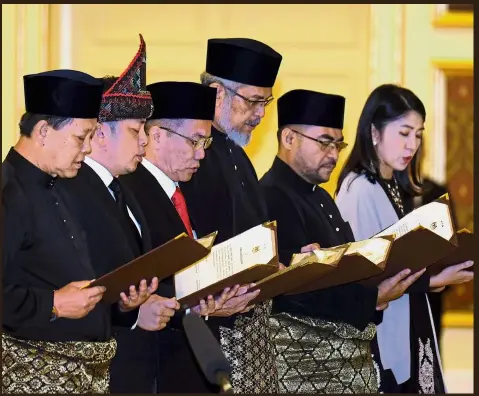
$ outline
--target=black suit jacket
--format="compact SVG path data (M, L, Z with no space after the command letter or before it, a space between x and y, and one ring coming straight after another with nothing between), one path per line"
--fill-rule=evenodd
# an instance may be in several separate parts
M123 188L127 205L140 225L143 245L139 245L134 235L118 207L115 200L101 179L90 166L84 163L75 178L62 180L58 183L69 196L69 202L86 233L88 247L93 267L95 268L97 276L101 276L127 263L151 249L151 240L147 223L139 204L127 188ZM154 390L156 378L155 358L154 349L156 333L145 331L137 327L133 330L127 327L113 327L113 334L117 341L117 352L110 366L110 392L115 393L123 392L132 393L150 393ZM131 326L136 321L138 310L131 312ZM114 309L118 316L118 310Z
M181 323L182 314L177 313L172 319L166 328L157 333L157 344L159 379L157 386L160 393L188 393L192 392L199 393L217 392L216 387L212 387L206 380L191 350ZM141 163L134 173L120 177L121 182L128 187L140 204L145 215L150 231L153 248L160 246L180 234L187 231L172 202L156 179ZM166 297L171 297L175 296L173 277L160 283L159 294Z

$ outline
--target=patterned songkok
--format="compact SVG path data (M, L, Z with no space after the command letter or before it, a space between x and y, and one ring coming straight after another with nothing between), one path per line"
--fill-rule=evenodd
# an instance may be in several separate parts
M150 117L153 111L153 102L150 94L146 89L146 45L140 33L140 46L137 53L126 69L109 89L103 94L100 112L98 120L101 122L107 122L118 121L126 119L146 119Z

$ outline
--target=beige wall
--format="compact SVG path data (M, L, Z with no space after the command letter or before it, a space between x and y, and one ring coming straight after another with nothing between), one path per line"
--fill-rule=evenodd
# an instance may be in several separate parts
M16 124L23 110L22 74L44 71L48 68L76 68L98 76L121 73L137 49L139 31L146 37L148 55L148 81L176 79L197 81L205 63L206 41L209 37L248 36L267 42L285 56L273 95L277 97L290 89L303 88L340 93L347 97L345 136L348 142L353 143L355 126L362 106L370 90L381 83L391 82L404 84L415 91L425 103L429 114L427 122L428 136L427 168L440 179L444 160L443 132L438 111L442 105L436 93L440 92L434 64L438 61L460 61L462 66L472 65L473 49L472 28L436 28L433 24L435 4L316 5L228 5L224 4L180 5L171 4L153 5L105 5L75 4L71 5L2 5L2 128L3 158L18 136ZM276 108L273 102L247 150L260 176L268 169L276 152ZM337 170L327 187L331 192L337 175Z
M47 56L49 47L48 38L48 5L34 4L2 4L2 160L15 142L18 136L18 120L24 110L23 75L45 71L48 66Z
M369 5L227 5L223 4L183 5L76 5L70 6L72 51L61 49L61 45L53 44L57 51L62 51L61 57L52 55L52 63L60 63L62 58L72 67L99 76L119 73L125 68L138 47L138 32L142 33L147 44L147 78L149 82L173 79L199 81L199 75L204 69L206 57L206 42L209 37L222 37L249 36L264 41L283 54L284 58L274 91L275 98L293 88L306 88L340 93L347 97L346 136L352 139L352 129L348 126L353 125L358 116L361 104L368 89ZM269 168L277 150L276 135L276 103L267 109L267 114L260 127L255 130L251 144L246 148L260 177ZM60 43L62 26L52 32L52 43ZM142 24L132 24L131 15L137 13L141 6ZM53 5L52 20L61 14L65 6ZM105 24L114 13L115 18ZM297 15L297 19L291 19L291 15Z

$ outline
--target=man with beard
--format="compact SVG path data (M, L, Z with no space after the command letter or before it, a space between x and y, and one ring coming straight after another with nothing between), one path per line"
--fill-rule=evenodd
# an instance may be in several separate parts
M378 311L383 310L391 300L398 298L423 272L418 273L403 280L410 271L406 270L384 281L377 287L370 288L352 283L301 294L280 296L274 299L271 323L276 350L280 393L377 393L377 383L369 344L376 332L375 323L381 319ZM300 252L303 246L316 243L325 248L355 241L351 229L342 219L338 209L329 194L317 184L326 183L336 165L339 152L346 147L342 133L345 102L344 97L305 90L293 90L283 95L278 101L278 136L279 150L271 168L259 182L267 202L269 217L277 220L280 260L287 265L290 261L292 254Z
M159 82L146 86L153 98L154 112L145 125L145 131L148 137L148 143L145 150L145 157L135 172L120 177L121 182L133 192L141 206L151 233L153 247L160 246L183 232L194 238L195 224L190 220L184 198L178 182L188 182L199 167L212 140L211 133L211 126L214 116L216 100L216 89L192 82ZM157 349L159 381L157 389L159 393L200 393L217 392L218 388L208 384L193 355L181 323L182 315L175 315L167 328L157 335L158 345ZM214 311L209 316L228 315L231 308L236 308L235 312L245 309L247 304L256 294L234 297L240 286L236 287L226 290L215 308L220 308L224 301L228 300L226 307ZM173 277L160 283L160 294L167 296L175 296Z
M208 43L206 69L201 76L201 84L217 88L215 114L211 133L213 143L199 169L190 182L181 185L195 229L199 237L218 230L217 243L233 237L268 220L265 204L260 191L255 170L242 147L250 141L251 133L265 115L265 108L273 100L272 89L283 57L266 44L248 38L229 38L225 39L210 39ZM209 318L217 324L222 347L233 368L232 383L236 393L268 393L277 391L277 376L268 322L271 305L270 301L258 305L246 315L242 314L223 319Z

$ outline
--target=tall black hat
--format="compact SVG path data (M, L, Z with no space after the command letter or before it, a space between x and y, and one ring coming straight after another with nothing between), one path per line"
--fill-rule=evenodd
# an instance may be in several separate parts
M277 102L278 116L278 127L297 124L327 127L339 129L343 129L345 106L345 98L339 95L329 94L307 90L300 89L287 92L279 98Z
M99 114L103 86L101 81L88 74L74 70L61 69L23 76L24 84L25 108L26 112L54 116L72 118L97 118Z
M226 38L224 39L209 39L208 44L207 51L206 72L215 76L240 83L261 87L273 87L275 82L282 59L280 54L267 45L259 41L247 38Z
M193 82L182 82L170 81L168 82L159 82L148 85L147 89L151 94L153 101L154 111L150 119L160 119L164 118L171 119L186 119L213 120L214 118L216 99L216 88L206 86Z

